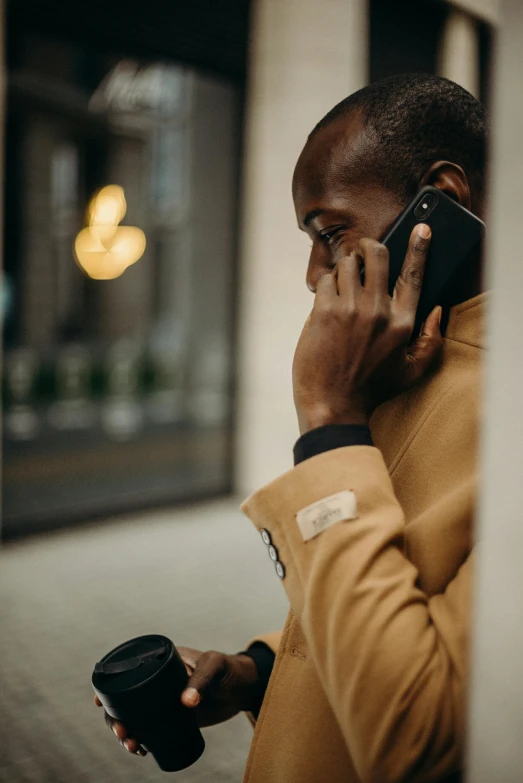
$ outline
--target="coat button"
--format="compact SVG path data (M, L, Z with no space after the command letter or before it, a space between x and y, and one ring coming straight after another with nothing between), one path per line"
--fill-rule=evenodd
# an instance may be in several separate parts
M280 561L276 561L275 565L275 569L277 574L280 579L283 579L285 575L285 569L283 565Z
M272 541L271 537L269 533L266 529L262 529L261 532L261 536L263 541L267 546L271 546Z
M271 545L268 548L269 555L272 561L274 562L278 561L278 553L275 547Z

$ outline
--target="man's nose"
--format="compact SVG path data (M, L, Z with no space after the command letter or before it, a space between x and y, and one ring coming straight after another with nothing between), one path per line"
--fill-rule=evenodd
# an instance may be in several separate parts
M315 258L311 255L307 271L306 282L308 289L314 294L316 293L318 282L323 275L332 273L332 272L336 265L331 258L322 260Z

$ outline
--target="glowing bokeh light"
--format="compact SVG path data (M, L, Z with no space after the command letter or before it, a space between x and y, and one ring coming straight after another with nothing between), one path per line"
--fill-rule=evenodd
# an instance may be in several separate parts
M146 238L144 233L139 227L119 226L127 211L127 206L123 188L116 185L108 185L100 190L91 200L88 210L88 226L81 231L76 238L74 247L76 260L80 267L91 279L106 280L118 278L131 265L135 263L143 256L146 246Z

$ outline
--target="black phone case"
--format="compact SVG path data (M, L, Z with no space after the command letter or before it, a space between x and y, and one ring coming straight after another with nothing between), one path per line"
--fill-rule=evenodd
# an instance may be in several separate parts
M389 250L389 293L391 297L405 259L411 233L417 223L425 223L430 226L432 234L413 334L413 338L417 338L422 323L436 305L442 305L444 312L443 325L446 325L452 294L463 281L464 276L471 273L470 259L472 254L479 246L484 235L485 227L482 221L437 189L426 185L416 196L401 214L382 240ZM433 194L437 200L428 213L418 217L413 212L427 194Z

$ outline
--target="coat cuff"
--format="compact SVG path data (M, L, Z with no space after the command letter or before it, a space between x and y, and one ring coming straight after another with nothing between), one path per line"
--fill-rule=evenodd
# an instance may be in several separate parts
M311 430L300 437L294 447L294 464L296 465L312 457L331 450L348 446L363 445L372 446L373 443L369 427L362 425L343 424L345 425L327 425Z
M249 496L240 507L258 529L268 532L276 557L276 572L282 579L292 607L299 618L303 607L304 589L313 563L331 536L337 536L341 547L348 544L348 539L360 540L369 532L365 529L371 524L374 534L374 544L379 547L379 541L402 535L404 524L402 512L396 499L392 485L382 454L377 448L369 446L350 446L329 451L306 460L274 481ZM356 518L339 522L310 540L305 540L297 520L297 513L312 504L329 498L345 490L354 494L357 510ZM377 531L375 525L377 516L383 520Z
M254 720L258 717L275 661L275 653L267 645L262 642L256 642L245 650L240 653L249 657L254 661L258 674L259 683L258 694L258 706L251 710Z

